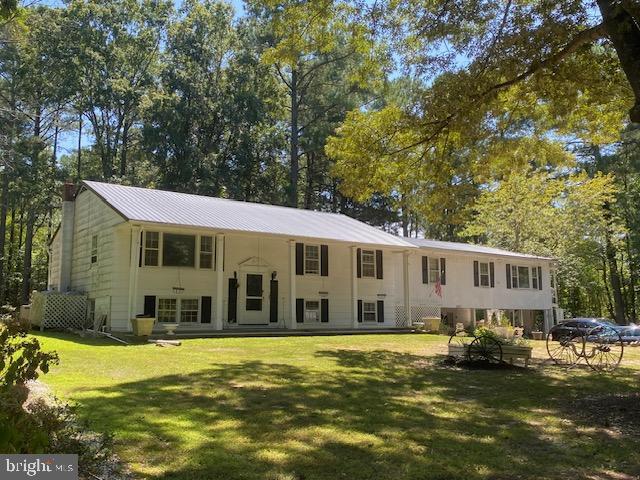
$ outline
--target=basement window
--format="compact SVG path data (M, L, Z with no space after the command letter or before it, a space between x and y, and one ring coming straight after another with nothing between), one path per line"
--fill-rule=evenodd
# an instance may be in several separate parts
M177 307L177 300L174 298L160 298L158 301L158 306L157 319L159 323L176 323Z
M363 302L363 322L377 322L376 313L376 302Z
M316 300L311 301L305 301L305 316L304 318L305 322L320 322L320 302Z
M97 263L98 259L98 238L97 234L92 236L91 245L91 264Z
M193 323L198 322L199 303L197 299L181 299L180 306L180 323Z

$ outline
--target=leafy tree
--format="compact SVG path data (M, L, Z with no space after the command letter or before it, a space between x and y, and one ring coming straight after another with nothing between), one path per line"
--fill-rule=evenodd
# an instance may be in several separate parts
M101 159L104 179L109 179L115 174L125 176L128 171L128 159L132 130L140 120L141 108L154 90L163 29L167 21L171 5L168 1L146 0L72 0L65 11L66 19L64 30L67 40L66 47L67 63L72 73L69 79L74 81L77 109L89 120Z
M467 236L499 248L557 258L561 304L574 313L585 313L595 315L605 315L603 305L608 305L607 313L616 318L614 308L608 298L606 278L606 243L614 226L618 235L624 232L623 227L617 219L613 225L603 214L604 206L615 203L617 191L613 176L599 174L591 178L584 172L566 176L559 172L525 170L512 173L503 181L484 191L473 206L474 216L461 234Z
M358 21L356 6L345 1L328 0L312 1L252 0L248 5L250 12L269 26L269 38L270 48L265 51L263 57L265 63L273 65L289 97L289 175L288 204L297 208L299 202L299 184L301 139L315 122L337 107L332 103L317 102L314 109L309 108L310 97L320 89L333 88L355 88L365 85L377 71L380 58L376 58L374 40L365 24ZM323 85L322 77L332 83ZM332 75L325 74L328 69L332 69Z

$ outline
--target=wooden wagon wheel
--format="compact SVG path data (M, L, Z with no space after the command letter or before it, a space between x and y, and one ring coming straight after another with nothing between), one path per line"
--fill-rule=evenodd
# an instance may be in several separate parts
M609 325L599 325L590 330L585 337L585 343L584 356L588 365L594 370L600 373L612 372L618 367L622 359L624 351L624 345L619 332Z
M473 337L469 336L466 331L462 330L461 331L457 331L450 336L449 339L448 344L457 345L466 345L468 340Z
M560 326L556 326L549 331L546 341L546 347L548 355L557 365L568 366L572 366L576 364L584 354L585 344L585 339L581 332L577 329L572 329Z
M467 357L470 362L482 362L496 365L502 363L502 348L499 341L491 337L483 335L475 338L472 343L468 346Z

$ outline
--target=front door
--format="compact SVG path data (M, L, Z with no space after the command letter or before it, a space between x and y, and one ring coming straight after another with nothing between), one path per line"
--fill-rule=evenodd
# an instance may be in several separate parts
M239 324L248 325L265 325L269 323L269 312L267 302L267 298L265 295L265 279L263 273L247 273L244 275L243 302L241 306L241 312L239 316Z

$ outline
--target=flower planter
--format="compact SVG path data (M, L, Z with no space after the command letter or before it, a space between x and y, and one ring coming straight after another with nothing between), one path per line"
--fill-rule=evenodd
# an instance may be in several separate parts
M544 333L541 331L533 331L532 333L531 331L532 337L535 340L543 340Z
M132 319L131 318L131 323L134 336L147 336L151 335L156 319L153 317L137 317Z
M520 345L513 345L501 344L503 362L512 364L518 360L523 360L526 367L527 366L532 356L532 347ZM452 357L467 357L469 344L449 343L448 346L448 355ZM469 343L474 339L469 337Z
M494 326L490 329L495 332L495 334L502 338L509 339L513 338L514 334L514 331L512 327Z

